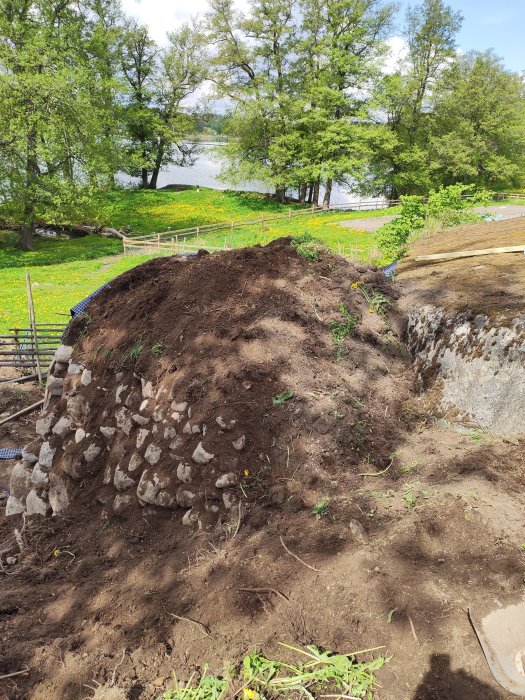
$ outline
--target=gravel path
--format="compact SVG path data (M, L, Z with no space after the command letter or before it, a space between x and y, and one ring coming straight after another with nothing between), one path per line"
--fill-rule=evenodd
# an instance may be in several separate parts
M472 211L483 214L493 214L497 220L506 220L525 216L525 205L506 205L502 206L494 205L483 207L475 207ZM339 222L339 225L350 229L374 232L394 218L391 214L378 217L357 219Z

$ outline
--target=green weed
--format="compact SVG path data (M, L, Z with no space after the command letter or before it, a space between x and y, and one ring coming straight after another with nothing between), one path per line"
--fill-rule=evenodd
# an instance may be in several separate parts
M274 397L273 397L272 401L273 405L282 405L287 401L293 398L294 396L294 392L290 391L286 391Z
M339 307L339 312L343 315L343 320L335 319L332 320L329 325L332 342L337 347L337 357L340 358L342 350L341 349L341 344L346 337L353 334L357 325L358 320L356 316L348 312L345 306L342 303Z
M159 356L163 354L166 349L166 346L162 343L155 343L151 348L151 353L156 356Z
M357 288L359 292L363 297L367 303L371 313L375 313L381 316L385 315L390 302L387 296L370 284L359 284Z
M303 234L293 237L292 242L293 247L297 250L298 255L311 262L316 262L319 258L319 253L327 249L325 245L320 241L316 239L309 233L303 233Z
M314 505L312 510L312 514L319 518L320 518L328 514L330 505L330 499L323 499Z
M132 360L137 360L141 354L144 348L144 346L142 343L138 343L134 346L133 346L129 352L128 357Z

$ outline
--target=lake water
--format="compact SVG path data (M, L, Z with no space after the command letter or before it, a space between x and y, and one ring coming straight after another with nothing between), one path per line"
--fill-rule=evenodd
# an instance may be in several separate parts
M232 188L265 193L270 193L275 191L259 182L247 182L237 186L229 185L217 179L221 169L221 165L214 152L214 146L221 144L203 144L195 164L191 167L179 167L171 166L159 173L158 184L159 188L174 184L192 185L224 190ZM347 188L335 184L332 191L331 202L335 204L347 204L360 202L360 198L348 192ZM367 201L382 201L382 199L367 198ZM320 201L322 201L323 192L321 190Z

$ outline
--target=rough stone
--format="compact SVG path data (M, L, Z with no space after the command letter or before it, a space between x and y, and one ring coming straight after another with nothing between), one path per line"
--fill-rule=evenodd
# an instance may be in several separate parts
M117 428L111 427L102 426L101 428L100 426L100 433L108 440L109 440L114 437Z
M7 500L5 510L5 516L11 516L16 515L25 512L25 507L23 503L13 495L10 495Z
M84 386L88 386L92 381L92 373L89 369L84 369L81 376L81 384Z
M169 439L171 440L176 437L177 433L176 434L176 429L173 427L166 427L164 431L164 439Z
M208 453L203 447L201 442L199 442L192 455L192 459L199 464L206 464L210 462L214 458L214 454Z
M139 412L143 412L148 407L149 401L150 400L146 399L142 401L139 408Z
M152 414L153 421L157 423L163 421L166 415L166 414L165 410L161 409L156 409Z
M54 456L56 452L56 448L52 448L49 442L47 441L42 444L39 455L39 463L41 467L48 470L52 468Z
M231 509L235 506L238 501L237 496L234 492L229 491L225 491L223 494L223 504L226 509Z
M23 502L28 492L32 487L32 483L31 479L32 475L32 468L25 466L23 462L17 462L13 468L10 476L9 489L10 494Z
M78 428L75 433L75 443L79 443L86 437L86 433L84 429L80 428Z
M115 403L117 404L121 404L122 402L122 393L126 390L128 389L128 385L119 385L116 390L115 395Z
M155 505L157 505L166 508L177 508L178 504L175 497L165 490L164 490L159 492L155 500Z
M133 426L133 422L131 418L130 411L124 407L120 407L115 413L117 427L121 429L128 437L130 433Z
M187 510L182 519L182 524L186 526L192 526L198 519L198 514L194 513L193 512L191 508Z
M39 452L39 447L36 441L33 441L27 445L23 447L22 452L22 459L30 464L35 464L38 460L38 456L37 452Z
M73 346L60 345L56 350L54 356L54 361L61 363L68 363L71 358L73 351Z
M69 504L69 499L67 485L64 479L55 474L51 474L50 477L51 482L48 494L49 501L53 514L57 514L66 508Z
M152 398L154 395L153 387L152 383L141 378L142 391L142 395L144 399Z
M37 419L35 428L35 432L39 435L43 437L49 434L54 423L56 419L56 414L53 412L51 412Z
M141 448L150 433L149 429L141 428L138 433L136 441L136 445L137 449Z
M40 487L49 482L49 478L47 472L41 469L40 465L38 463L34 465L32 472L31 479L33 485Z
M220 416L216 417L216 422L222 430L228 431L233 429L233 428L237 422L234 418L229 421L227 421Z
M196 424L192 426L191 430L192 434L199 434L201 431L200 426Z
M70 397L67 401L67 411L74 421L80 424L83 424L89 415L90 407L88 401L81 394L77 394Z
M142 474L141 478L137 487L137 495L140 500L150 504L155 505L157 495L162 491L166 489L168 485L168 479L164 477L162 478L155 472L151 473L151 470L146 469Z
M352 519L349 523L349 528L353 538L357 541L364 544L367 540L368 536L364 528L358 520Z
M84 368L83 365L74 363L70 363L68 366L68 370L67 371L68 375L72 376L76 375L81 374Z
M176 475L178 479L184 483L188 483L191 481L192 473L192 467L182 462L180 462L177 467Z
M228 488L237 485L238 481L238 478L236 474L232 472L230 472L220 476L217 480L215 484L216 488L221 488L219 489Z
M173 412L174 411L178 413L184 413L188 407L188 403L186 402L182 402L178 403L174 400L171 404L171 408Z
M159 460L162 453L161 448L153 443L151 443L147 448L145 452L144 457L152 466L156 464Z
M88 447L83 453L85 461L89 464L93 463L99 455L101 451L101 447L92 442Z
M135 501L134 497L130 495L117 494L114 499L113 504L113 510L116 514L121 515L130 510L133 505Z
M86 464L82 462L80 458L72 454L66 454L61 461L61 468L64 473L76 480L80 480L85 476L87 469Z
M183 417L183 414L178 412L174 412L171 414L171 418L174 422L179 423L180 423Z
M119 491L124 491L130 488L135 485L135 481L127 475L127 473L122 470L118 464L115 470L113 481L115 488Z
M143 416L139 414L133 414L132 416L132 420L139 425L143 426L149 423L150 419L149 417Z
M130 461L128 467L128 471L132 472L139 468L143 462L143 458L137 453L135 453L131 456Z
M185 487L182 486L177 489L176 499L177 503L182 507L188 508L192 506L194 502L195 498L195 493L189 490Z
M177 450L183 443L183 439L179 436L170 442L169 447L170 450Z
M62 438L64 438L71 430L72 420L67 416L62 416L57 422L52 429L52 432Z
M45 516L50 508L49 503L45 499L38 495L37 491L35 489L31 489L27 495L26 500L26 511L27 515L36 515L36 514Z
M232 445L236 450L241 451L245 446L246 440L245 435L241 435L239 438L232 442Z
M140 403L142 399L142 395L139 389L135 388L127 397L124 402L124 405L129 408L136 410L136 408Z
M187 421L183 428L183 434L191 434L192 432L192 427L190 421Z

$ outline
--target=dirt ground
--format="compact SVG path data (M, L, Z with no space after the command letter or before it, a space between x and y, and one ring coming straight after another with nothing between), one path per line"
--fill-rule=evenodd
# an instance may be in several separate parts
M309 296L303 267L289 255L275 267L272 283L282 277L303 291L288 298L287 332L280 331L283 344L298 321L306 336L292 336L270 377L300 377L315 392L340 402L312 420L306 395L292 399L274 426L287 436L274 447L281 451L280 468L258 476L264 495L247 501L236 524L201 530L181 529L174 511L145 507L137 517L123 519L109 515L90 488L80 489L72 507L54 519L33 518L26 523L24 552L20 565L0 577L0 676L29 667L29 674L0 681L0 698L70 700L91 697L96 685L113 681L133 699L152 700L170 686L173 669L183 681L206 662L215 673L255 648L282 657L278 641L298 645L314 644L341 652L381 646L391 659L380 672L376 700L510 700L510 696L492 678L467 616L468 607L520 598L524 591L523 519L525 466L522 443L513 444L486 433L460 433L429 415L413 389L410 359L393 340L418 283L422 299L434 293L435 276L404 263L397 288L384 287L392 296L384 327L364 306L351 283L375 273L320 262L309 268L316 285L328 278L326 295ZM328 368L328 302L340 297L360 318L364 333L351 340L338 372L357 372L344 387L314 368ZM241 282L228 297L232 313L244 304L243 313L253 313ZM0 549L12 545L14 519L0 519ZM312 364L294 368L293 343L307 345ZM199 308L199 322L224 313L218 304ZM276 297L265 308L274 322L287 305ZM116 343L133 343L124 333L130 318L117 321ZM92 316L101 329L109 298L100 300ZM366 425L362 452L356 452L356 427ZM242 338L248 345L269 337L268 325L264 332ZM339 447L322 451L318 445L337 434ZM257 400L267 394L257 386L263 374L250 378ZM329 502L326 515L315 516L311 510L321 501ZM154 286L156 278L144 267L143 283ZM321 316L318 324L300 316L306 313ZM271 294L255 277L258 294ZM138 284L138 277L129 276L125 285ZM436 274L450 275L449 263ZM313 460L304 448L310 438ZM408 291L396 302L399 287ZM179 290L181 308L188 299ZM155 370L147 365L140 369L146 374ZM519 304L517 287L511 303Z

